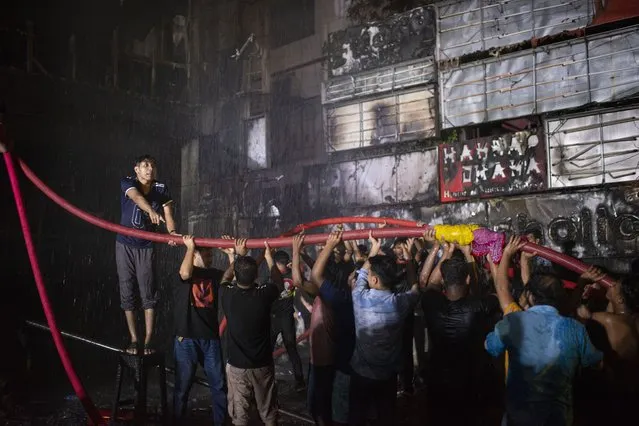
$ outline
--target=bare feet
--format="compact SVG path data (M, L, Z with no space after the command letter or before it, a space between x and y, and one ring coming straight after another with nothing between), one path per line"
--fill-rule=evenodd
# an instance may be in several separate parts
M131 341L131 342L127 348L125 350L126 353L132 355L137 355L138 351L138 345L137 341Z
M149 355L154 353L155 351L151 346L149 342L146 342L144 346L144 355Z

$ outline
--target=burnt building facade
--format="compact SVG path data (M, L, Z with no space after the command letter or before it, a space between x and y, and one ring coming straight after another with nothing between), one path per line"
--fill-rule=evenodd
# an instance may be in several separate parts
M439 2L388 17L384 21L355 25L345 19L348 1L256 2L240 11L244 34L235 42L238 50L246 36L248 44L236 60L240 76L237 94L215 100L214 136L200 139L198 194L189 213L189 228L206 236L233 229L237 234L274 235L304 221L328 216L379 215L415 219L430 223L477 223L488 227L520 232L533 227L542 231L547 245L622 271L636 251L639 221L637 214L637 165L639 68L638 31L632 7L617 12L615 2L567 1L511 1L463 0ZM290 15L274 10L291 10L295 23L286 21Z
M497 230L541 229L547 245L619 271L627 270L639 237L639 188L636 184L639 153L639 29L636 9L621 1L559 0L453 0L436 2L363 25L348 21L349 0L163 1L125 0L94 3L69 1L55 7L36 0L2 13L0 89L8 133L16 142L18 154L58 193L83 209L115 222L119 219L118 178L130 172L133 157L148 152L158 158L161 179L167 182L178 207L179 230L201 236L274 236L301 222L330 216L373 215L407 218L432 223L475 223ZM106 318L119 318L112 234L92 228L58 209L29 186L25 186L43 267L64 327L83 317L83 330L107 340L120 339L125 321L102 326ZM13 287L31 280L25 255L16 257L12 248L22 244L11 203L2 206L8 220L3 225L4 259L20 258L2 270ZM165 311L170 310L169 290L182 251L161 246L158 265ZM169 335L168 314L160 318L159 333Z

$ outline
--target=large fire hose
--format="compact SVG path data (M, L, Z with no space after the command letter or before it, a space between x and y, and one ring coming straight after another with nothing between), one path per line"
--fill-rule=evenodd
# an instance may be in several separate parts
M20 189L17 174L13 163L13 159L10 153L4 151L4 158L14 197L29 258L38 292L46 319L52 335L54 343L68 378L79 400L83 406L92 423L96 425L105 423L103 418L86 391L80 379L75 370L57 325L52 307L45 287L27 217L23 198Z
M323 219L297 226L283 236L274 238L247 239L247 248L263 248L266 241L272 248L288 247L292 245L292 234L313 228L337 224L358 223L386 223L390 225L401 225L401 227L375 228L344 231L342 240L355 240L368 239L370 231L374 238L421 237L427 227L419 227L416 221L389 218L367 217L353 216ZM137 230L104 220L84 211L73 205L57 194L36 176L33 172L22 160L18 160L21 167L27 178L51 200L75 216L101 228L125 235L162 243L174 242L178 244L183 244L182 237ZM590 266L572 257L549 248L528 242L521 250L534 253L554 263L580 274L586 271ZM195 242L197 246L208 247L230 248L234 246L234 241L218 238L196 238ZM305 244L312 245L324 243L330 234L324 233L319 234L308 234L305 238ZM600 282L606 286L613 286L613 281L607 276ZM482 228L474 227L476 231ZM437 225L433 228L438 229Z
M0 122L0 152L4 153L4 157L8 172L34 277L45 315L51 331L55 345L67 375L77 396L83 405L91 421L95 424L103 424L104 420L88 395L75 371L59 331L45 287L27 219L26 212L11 154L6 151L6 146L3 142L4 129ZM292 235L305 230L323 226L351 223L384 223L401 226L379 229L344 231L343 240L367 239L370 231L375 238L421 237L427 227L419 227L417 222L402 219L363 217L342 217L321 220L299 225L288 232L283 237L250 239L246 242L248 248L263 248L266 241L274 248L291 246L292 242ZM26 177L51 200L75 216L103 229L129 236L162 243L174 242L178 244L184 243L181 237L160 234L133 229L104 220L79 209L57 194L42 181L35 174L21 159L17 160ZM446 225L434 227L439 237L454 236L446 240L469 244L478 242L485 243L485 238L491 239L490 231L474 226L463 225L444 229ZM588 265L565 254L528 242L521 250L535 254L580 274L588 270ZM197 238L194 242L200 247L232 248L235 242L223 239ZM305 239L305 243L311 245L324 243L330 234L308 234ZM479 252L500 251L500 240L503 244L503 234L489 242L493 248L479 247ZM614 285L612 279L607 276L600 282L607 287ZM298 336L298 341L308 338L308 332ZM219 327L222 332L226 322L224 319ZM274 355L284 351L280 348Z

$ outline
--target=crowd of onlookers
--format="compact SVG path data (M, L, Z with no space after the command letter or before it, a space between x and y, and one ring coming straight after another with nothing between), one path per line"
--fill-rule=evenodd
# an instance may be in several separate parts
M594 266L575 279L537 255L520 250L526 241L539 242L535 233L510 238L497 265L489 256L475 259L469 247L436 240L434 231L426 231L422 238L399 238L388 245L371 236L368 245L342 240L341 229L332 233L323 247L315 247L316 256L308 255L303 235L294 236L291 253L264 248L255 258L248 255L245 240L235 240L235 248L224 250L229 259L226 271L212 268L212 249L197 248L189 236L183 237L187 251L179 272L183 284L175 285L176 359L175 408L177 417L184 415L193 373L198 363L203 364L211 388L214 424L223 424L228 414L234 425L247 425L253 404L266 425L277 424L277 390L272 352L280 333L291 361L298 392L306 387L309 412L318 425L396 424L396 401L422 391L428 403L423 407L423 423L435 425L502 424L511 425L573 425L574 400L588 401L584 423L603 420L608 424L634 424L633 403L639 402L639 288L632 276L616 279L610 289L600 283L605 274ZM305 314L310 313L306 321L310 344L310 365L306 384L296 347L294 318L296 309ZM217 313L218 300L227 320L227 348L222 358ZM259 283L259 265L265 261L270 273L269 279Z

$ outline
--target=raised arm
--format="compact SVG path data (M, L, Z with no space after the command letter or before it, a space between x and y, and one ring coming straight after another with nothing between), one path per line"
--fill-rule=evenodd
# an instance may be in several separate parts
M368 259L369 258L376 256L380 253L381 249L381 240L377 239L372 236L372 231L369 231L369 242L371 246L369 252L368 257L363 265L362 269L369 270L370 266ZM382 226L379 226L380 229L386 226L386 222L384 222Z
M234 277L234 255L241 256L245 256L248 254L248 250L246 246L247 239L236 239L234 249L232 253L230 250L224 250L224 252L228 254L229 258L229 266L225 272L222 278L222 282L231 282ZM224 235L223 239L228 239L228 237Z
M435 235L435 231L431 229L425 232L424 237L426 241L430 241L432 243L432 247L426 259L421 271L419 278L420 287L423 289L426 289L429 283L429 278L432 272L435 265L436 258L440 247L440 242L436 240Z
M605 277L605 274L597 267L592 266L582 274L577 281L577 286L572 291L570 295L567 299L564 308L564 312L567 313L574 314L581 303L583 293L586 285L597 283Z
M532 260L536 255L536 253L531 253L522 251L520 255L520 259L521 279L524 286L528 284L532 275Z
M352 261L353 259L354 247L353 249L354 241L344 241L345 249L345 255L344 253L343 261L347 263Z
M304 238L304 234L299 234L293 237L292 252L292 275L293 285L312 295L317 295L319 292L319 288L314 283L304 280L302 273L302 266L300 261Z
M193 270L194 265L195 245L193 237L194 236L186 235L183 238L184 244L186 247L186 252L180 267L179 272L181 279L185 281L191 278Z
M474 296L480 296L479 283L479 273L475 259L472 254L472 250L470 245L465 245L459 247L463 254L469 266L470 272L470 294Z
M409 285L411 286L410 291L414 293L419 294L419 284L416 269L415 261L411 257L411 253L414 246L415 238L408 238L405 244L402 244L402 249L404 254L404 258L409 260L406 264L406 271L407 275L406 277Z
M508 271L510 267L512 256L520 250L525 244L519 236L512 236L505 247L503 253L501 261L497 269L495 280L495 287L502 311L505 313L509 312L509 305L515 302L511 290L511 285L508 276ZM492 263L492 259L488 260Z
M422 260L422 256L424 248L424 243L423 238L418 238L416 239L415 240L415 246L416 250L414 258L418 265Z
M264 254L264 259L266 260L270 273L271 282L277 287L280 292L284 290L284 283L280 272L273 258L272 254L272 250L269 245L267 240L264 243L265 247Z
M325 279L325 272L329 259L333 254L333 250L338 246L342 238L342 231L333 231L329 236L324 248L320 253L315 262L312 268L311 275L311 282L319 289L322 285Z
M441 272L441 265L444 260L451 258L453 253L455 249L455 243L450 243L444 242L443 246L444 250L442 257L433 271L429 278L428 285L427 289L434 289L441 290L443 283L443 278Z
M303 247L302 249L300 255L302 259L306 264L309 268L313 268L314 264L315 264L315 260L308 255L304 249Z

